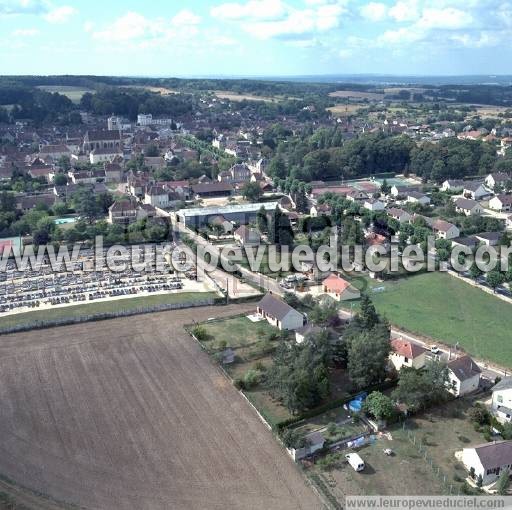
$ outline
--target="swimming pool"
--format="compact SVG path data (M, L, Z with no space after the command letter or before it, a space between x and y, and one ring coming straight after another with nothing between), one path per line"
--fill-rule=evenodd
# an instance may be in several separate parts
M56 225L60 225L72 223L76 222L76 218L74 217L66 217L62 218L57 218L53 221Z

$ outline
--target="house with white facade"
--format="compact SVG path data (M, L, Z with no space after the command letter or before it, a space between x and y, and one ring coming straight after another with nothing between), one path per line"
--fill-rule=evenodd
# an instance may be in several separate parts
M394 368L398 371L400 371L402 367L410 367L418 369L423 368L427 360L426 356L428 351L423 347L418 344L399 338L391 340L391 345L392 351L389 356L389 359Z
M500 194L493 197L489 202L489 208L501 212L508 212L512 211L512 194Z
M503 172L498 172L494 173L490 173L485 179L485 185L490 189L494 189L497 185L504 186L508 181L512 180L512 176Z
M481 370L469 356L465 355L448 362L447 366L448 370L448 375L447 388L450 393L457 397L466 395L475 391L478 389L480 380Z
M347 281L334 273L331 273L327 278L323 280L322 285L323 291L332 298L338 301L343 301L355 299L360 299L360 291L354 287Z
M500 422L504 423L512 421L512 377L506 377L491 388L492 396L491 409L493 413Z
M299 312L289 305L283 300L276 296L268 292L257 304L256 312L268 321L272 325L281 330L295 330L303 326L305 321L303 314Z
M484 185L480 182L471 181L467 181L464 185L463 192L463 197L468 198L475 200L482 200L492 194L485 189Z
M457 198L455 201L455 206L456 212L460 214L464 214L467 216L479 215L483 212L483 208L481 206L477 201L471 199L461 198Z
M438 239L447 239L447 240L456 238L460 236L460 232L459 228L455 225L451 223L440 219L436 219L432 224L432 228L435 234Z
M510 470L512 463L512 441L493 441L495 442L486 443L470 448L464 448L461 459L470 476L476 482L480 479L483 486L490 485L496 481L503 470Z
M430 204L430 200L431 201L429 197L423 193L416 191L411 191L407 193L406 194L406 202L409 203L413 203L413 204L417 203L421 205L426 205Z
M379 200L377 199L370 198L370 199L365 200L363 206L364 208L373 212L382 211L385 209L385 204Z

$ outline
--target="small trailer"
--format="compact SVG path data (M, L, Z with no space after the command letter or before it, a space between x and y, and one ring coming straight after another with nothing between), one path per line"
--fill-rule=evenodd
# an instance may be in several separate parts
M365 466L365 464L362 458L356 453L349 453L351 454L346 454L345 457L353 469L357 472L364 470Z

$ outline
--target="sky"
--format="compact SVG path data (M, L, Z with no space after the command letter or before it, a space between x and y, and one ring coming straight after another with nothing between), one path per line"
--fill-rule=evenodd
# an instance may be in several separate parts
M217 0L84 0L0 0L0 74L85 74L141 76L265 76L351 74L441 75L512 74L512 0L245 0L224 2Z

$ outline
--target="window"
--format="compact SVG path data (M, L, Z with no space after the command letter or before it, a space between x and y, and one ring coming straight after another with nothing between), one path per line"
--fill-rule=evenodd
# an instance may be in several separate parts
M503 403L503 397L502 395L498 395L497 398L497 402L499 403Z

